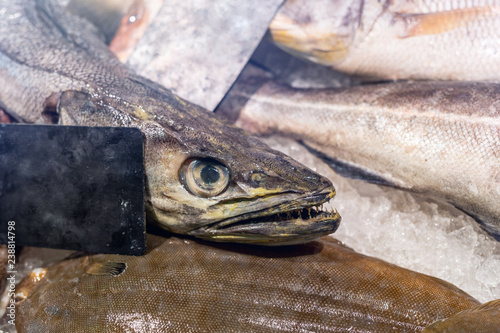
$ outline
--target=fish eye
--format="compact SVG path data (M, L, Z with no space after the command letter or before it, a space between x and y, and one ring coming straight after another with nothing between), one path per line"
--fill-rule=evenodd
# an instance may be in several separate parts
M181 180L184 186L193 194L197 196L206 198L215 196L222 193L226 190L230 180L230 173L227 167L217 161L210 159L189 159L184 164L181 170Z

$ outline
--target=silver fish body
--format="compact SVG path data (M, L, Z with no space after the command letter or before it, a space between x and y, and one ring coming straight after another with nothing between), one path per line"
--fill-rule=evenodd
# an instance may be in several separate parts
M361 86L347 89L301 90L270 82L266 82L252 94L254 84L235 86L228 100L246 102L238 115L222 107L220 112L230 114L239 126L259 135L279 134L300 140L325 158L339 173L381 184L393 186L442 198L479 220L485 230L500 240L500 100L500 85L481 83L412 82ZM232 109L235 104L227 103Z
M498 81L500 77L500 61L498 43L500 36L500 2L483 0L475 1L429 0L401 0L397 1L357 0L321 0L312 2L305 0L288 0L270 25L271 36L278 46L309 60L333 67L337 70L352 74L390 79L482 80L491 80Z

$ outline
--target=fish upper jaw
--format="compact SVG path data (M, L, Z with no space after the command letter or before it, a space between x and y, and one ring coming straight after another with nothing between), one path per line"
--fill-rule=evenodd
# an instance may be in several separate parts
M290 201L288 194L285 200L281 199L285 193L274 195L272 199L275 203L263 209L227 218L197 229L191 230L188 234L195 237L220 242L233 242L272 246L273 245L286 245L303 243L335 232L340 224L341 218L337 211L322 211L319 207L330 200L335 196L335 190L331 184L326 187L313 193L298 196Z

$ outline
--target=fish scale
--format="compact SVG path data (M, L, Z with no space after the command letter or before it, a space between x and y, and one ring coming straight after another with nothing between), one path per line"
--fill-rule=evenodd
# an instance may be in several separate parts
M307 59L347 73L375 78L392 79L424 79L447 80L488 80L499 81L500 59L497 55L500 35L500 4L499 0L487 1L483 0L471 2L441 0L423 1L384 1L370 0L366 1L354 0L349 1L331 0L318 1L313 4L304 0L288 0L270 25L271 36L276 44L287 51Z
M244 78L233 90L228 97L228 106L231 98L244 98L248 100L240 111L235 124L255 134L264 135L278 134L300 140L324 158L335 169L343 171L345 175L426 194L446 200L477 219L484 229L498 239L500 235L500 145L500 109L497 97L500 93L500 85L487 83L406 82L355 87L347 89L296 89L265 80L260 82L260 88L253 94L249 94ZM235 113L222 105L217 112L230 115Z
M112 255L89 256L62 262L48 268L44 277L38 282L28 279L16 289L22 295L17 304L18 317L17 328L20 333L38 330L84 332L91 326L97 331L116 332L149 332L173 330L208 332L278 332L295 331L336 332L350 329L365 332L386 332L390 330L410 332L418 332L433 322L477 305L477 301L455 287L441 280L401 268L377 259L358 254L329 237L301 246L277 248L272 252L258 247L223 245L213 247L207 244L173 237L166 238L148 235L148 253L140 258ZM120 275L96 274L100 267L107 266L111 262L125 264L126 268Z
M306 221L292 219L276 223L277 213L285 213L289 210L305 209L329 200L334 196L335 191L330 181L283 154L271 149L262 142L239 129L225 125L210 112L177 96L162 86L133 73L112 54L104 43L104 35L90 21L66 11L54 0L0 0L0 86L0 106L19 122L34 123L56 122L65 125L127 127L138 127L143 134L146 187L145 202L149 221L158 224L169 231L217 241L255 242L272 245L304 242L335 231L340 223L340 215L324 212ZM216 166L225 171L223 180L213 192L201 192L212 186L198 174L192 179L186 176L193 160L203 167ZM251 181L251 175L261 173L261 182Z

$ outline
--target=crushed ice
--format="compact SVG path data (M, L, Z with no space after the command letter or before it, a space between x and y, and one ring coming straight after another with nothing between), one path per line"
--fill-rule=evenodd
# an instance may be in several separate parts
M375 185L338 176L323 162L298 143L290 139L275 137L266 140L270 146L287 154L318 172L331 179L337 189L337 195L330 205L338 210L342 218L341 226L333 236L360 253L376 257L409 269L440 278L457 286L482 302L500 298L500 244L481 230L473 219L449 205L418 195L399 190Z

